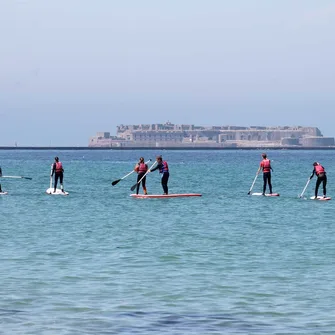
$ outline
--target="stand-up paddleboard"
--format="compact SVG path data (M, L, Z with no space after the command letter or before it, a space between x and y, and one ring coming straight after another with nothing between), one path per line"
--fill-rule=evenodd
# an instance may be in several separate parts
M0 195L7 195L9 193L7 192L0 192Z
M194 193L187 193L183 194L177 194L159 195L150 195L136 194L132 194L129 196L136 198L169 198L186 197L198 197L202 196L202 194Z
M267 193L263 196L269 197L281 196L280 195L279 193L275 193L269 194L271 193ZM262 196L264 195L261 193L252 193L253 196Z
M331 200L331 197L327 197L319 196L316 198L314 196L309 198L312 200L314 200L327 201Z
M47 194L52 195L69 195L69 193L67 192L62 192L62 190L60 189L56 189L56 192L54 192L54 188L48 188L46 191Z

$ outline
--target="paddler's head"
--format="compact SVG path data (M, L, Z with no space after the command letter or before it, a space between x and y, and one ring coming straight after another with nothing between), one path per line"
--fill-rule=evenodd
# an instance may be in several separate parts
M59 159L56 155L55 160L57 162L59 162Z
M162 156L160 155L156 157L156 161L158 162L162 162Z
M144 159L145 158L141 157L140 156L139 163L144 163Z
M263 159L266 159L267 158L267 154L266 153L262 153L262 155L261 155Z
M317 166L318 164L318 162L314 162L313 165L313 166Z

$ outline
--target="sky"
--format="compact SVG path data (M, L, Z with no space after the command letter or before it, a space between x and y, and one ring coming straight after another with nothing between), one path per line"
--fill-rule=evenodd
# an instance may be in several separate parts
M167 122L203 125L276 125L319 126L324 136L335 136L335 1L331 0L140 0L0 0L0 145L39 146L87 146L90 137L99 131L110 131L114 136L118 124L161 123Z

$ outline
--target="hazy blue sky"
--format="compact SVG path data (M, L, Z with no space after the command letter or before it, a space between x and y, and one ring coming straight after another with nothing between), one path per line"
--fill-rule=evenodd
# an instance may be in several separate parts
M115 132L116 125L131 123L161 123L169 120L174 123L186 123L210 125L314 125L320 127L324 135L335 136L335 0L329 0L114 0L0 0L0 145L12 145L16 141L21 145L87 145L89 137L99 131Z

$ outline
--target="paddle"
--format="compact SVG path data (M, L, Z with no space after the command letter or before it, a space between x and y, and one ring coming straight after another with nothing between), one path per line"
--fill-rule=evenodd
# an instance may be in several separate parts
M3 176L0 178L4 178L19 179L23 179L32 180L32 179L31 177L17 176Z
M152 165L148 170L138 182L131 187L131 191L134 191L136 187L140 182L141 184L141 182L144 178L154 166L154 164L155 166L157 162L155 161Z
M310 178L309 178L300 196L298 197L301 198L302 198L304 193L305 193L306 190L311 180Z
M52 178L53 164L51 166L50 180L50 190L52 187Z
M123 177L112 182L113 187L114 186L120 182L120 181L124 179L136 171L132 170L132 171ZM147 162L144 163L146 164L148 163L152 160L150 158Z
M250 195L256 181L258 176L258 175L257 173L254 179L252 184L248 193L248 195Z

